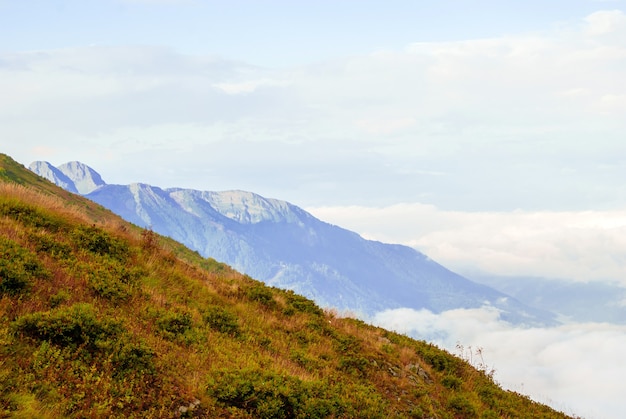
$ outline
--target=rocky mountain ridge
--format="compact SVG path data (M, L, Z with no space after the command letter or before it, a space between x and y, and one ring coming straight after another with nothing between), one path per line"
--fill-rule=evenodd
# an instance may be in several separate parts
M177 188L164 189L146 184L107 185L95 170L79 162L67 163L57 168L46 162L34 162L29 168L67 190L73 189L66 179L73 180L75 190L135 224L174 238L205 256L214 258L270 285L292 290L312 299L322 306L353 312L364 319L382 310L400 308L427 309L435 313L456 308L475 308L490 304L499 309L503 319L520 324L548 323L554 321L550 313L526 306L508 295L469 280L447 269L411 247L366 240L355 233L319 220L300 208L285 201L265 198L251 192L237 191L214 192Z

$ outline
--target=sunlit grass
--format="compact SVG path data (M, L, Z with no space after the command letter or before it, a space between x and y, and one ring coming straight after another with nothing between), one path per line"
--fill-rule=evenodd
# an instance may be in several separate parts
M477 370L466 361L427 343L408 338L320 308L310 301L289 291L271 288L214 260L207 259L173 241L124 222L112 214L78 197L72 203L55 196L20 185L0 182L0 274L0 417L236 417L299 418L332 417L378 418L401 417L475 418L486 417L566 417L520 395L502 390L485 371ZM14 168L4 171L15 178L20 172Z

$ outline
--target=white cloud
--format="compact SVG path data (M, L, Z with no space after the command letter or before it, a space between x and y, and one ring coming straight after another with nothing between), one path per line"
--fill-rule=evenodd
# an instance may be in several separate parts
M626 287L626 279L623 274L626 268L626 210L562 212L539 211L535 212L516 211L512 212L472 212L442 211L433 206L421 204L400 204L378 208L366 207L342 207L308 208L317 217L360 233L365 237L386 242L406 244L415 247L449 268L464 271L479 270L501 275L523 275L569 279L581 281L608 280L619 282Z
M622 362L623 349L626 344L626 326L590 323L572 324L550 328L536 328L518 329L505 322L498 320L497 313L491 308L468 310L454 310L435 315L425 310L398 309L378 313L372 320L375 324L422 339L431 340L453 353L469 358L469 347L475 349L482 348L483 359L473 358L475 366L484 361L489 369L496 369L495 379L506 388L526 394L536 400L568 413L590 418L621 418L626 407L622 392L623 377L626 373L626 365ZM460 344L466 349L460 354L456 345Z
M259 79L255 80L249 80L233 82L218 83L214 86L228 94L244 94L251 93L262 87L281 87L288 86L289 82L281 80L263 79Z
M265 191L270 184L273 195L301 205L345 204L384 205L400 202L432 202L440 207L472 209L515 208L589 208L624 204L626 197L622 180L626 171L620 157L626 154L625 88L626 46L619 36L620 13L602 13L563 29L488 39L413 44L405 49L357 55L297 68L270 70L205 56L186 55L166 48L142 47L92 47L0 55L0 137L9 139L4 151L27 163L38 157L32 151L53 144L63 162L91 155L109 155L118 161L116 175L133 172L118 163L134 161L138 146L166 165L182 165L190 181L179 185L210 189L231 186ZM269 173L237 186L228 163L246 161L246 171ZM170 183L159 166L146 164L141 171L155 183ZM209 163L216 169L211 184L198 185ZM595 27L611 28L607 34L592 37L584 31L594 22ZM149 149L164 140L170 143L166 148ZM198 152L210 150L207 157Z
M166 5L189 4L196 3L198 0L117 0L118 2L123 3L135 4L158 5L162 5L160 4Z
M614 10L610 11L600 11L593 13L585 18L587 24L586 33L592 36L603 35L615 32L621 31L623 32L626 28L626 14L619 10Z

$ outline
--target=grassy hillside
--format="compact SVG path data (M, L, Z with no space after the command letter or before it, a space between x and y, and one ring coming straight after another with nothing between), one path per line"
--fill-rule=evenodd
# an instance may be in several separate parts
M0 157L0 417L82 417L353 418L468 418L567 417L525 397L499 388L489 375L435 346L323 311L312 302L293 293L270 288L211 259L206 259L174 242L128 224L96 204L66 192L37 177L5 155Z

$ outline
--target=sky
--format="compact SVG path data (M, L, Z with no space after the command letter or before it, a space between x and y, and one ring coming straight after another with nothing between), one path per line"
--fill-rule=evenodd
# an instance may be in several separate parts
M626 0L484 1L361 1L63 0L0 0L0 150L25 165L40 159L58 165L76 159L96 169L108 183L144 182L159 186L217 190L239 189L290 201L326 221L354 230L367 238L410 245L457 272L554 278L583 282L600 281L626 285ZM462 336L468 345L483 345L499 362L501 380L535 395L566 401L595 417L616 417L626 406L613 406L614 392L599 385L564 385L578 378L574 373L597 375L599 382L619 387L618 350L626 339L622 325L590 324L515 332L491 317L490 310L434 316L426 312L382 312L376 322L416 334L426 325L448 336ZM457 327L456 317L485 327ZM563 367L554 361L554 353L563 353ZM454 349L453 337L440 342ZM517 345L516 358L506 344ZM593 348L601 338L605 346Z
M241 189L292 202L326 221L354 230L371 239L410 245L456 271L546 277L580 281L608 281L626 286L626 139L626 0L510 1L318 1L84 0L0 1L0 144L3 151L24 164L43 159L57 165L76 159L97 169L108 183L144 182L159 186L217 190Z

